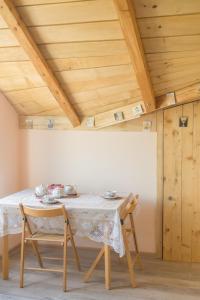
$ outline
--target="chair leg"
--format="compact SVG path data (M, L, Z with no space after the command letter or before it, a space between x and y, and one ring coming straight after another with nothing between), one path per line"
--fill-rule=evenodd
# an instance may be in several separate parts
M97 265L104 254L104 248L103 246L99 253L92 265L85 275L84 278L84 282L87 282L89 280Z
M131 285L135 288L136 287L135 272L134 274L133 263L132 258L130 252L127 238L126 233L124 229L122 229L123 237L125 248L126 255L128 266L130 278Z
M64 241L63 252L63 291L66 292L67 290L67 240Z
M139 250L137 239L135 228L133 217L133 215L131 214L129 214L130 221L131 227L132 237L133 235L133 240L135 248L136 254L136 258L135 262L139 261L138 262L139 264L141 269L143 269L143 266Z
M78 253L77 249L75 245L74 239L72 234L70 231L70 237L71 243L73 250L74 254L77 267L78 270L81 271L80 259Z
M38 262L40 267L43 268L44 268L42 260L38 249L38 245L37 241L31 241L32 247L36 257L37 257Z
M20 288L23 288L24 286L24 256L25 252L24 254L25 250L24 252L25 248L25 244L24 237L25 236L24 232L22 232L21 243L21 251L20 266Z

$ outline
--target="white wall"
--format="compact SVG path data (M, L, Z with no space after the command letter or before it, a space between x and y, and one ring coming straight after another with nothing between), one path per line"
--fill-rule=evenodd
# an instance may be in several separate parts
M19 188L19 138L18 119L17 115L14 110L5 98L0 93L0 197L3 197L8 194L16 192ZM18 237L10 240L9 246L11 248L17 244L18 244ZM1 240L0 238L0 255L1 253Z
M80 192L96 192L101 194L108 189L117 189L118 192L130 192L139 193L141 197L141 205L137 215L136 224L138 232L141 250L147 252L155 252L155 219L156 197L156 133L122 132L82 132L75 131L71 132L61 131L47 131L21 130L20 134L21 144L21 159L22 163L21 172L21 183L23 187L33 187L41 183L67 183L76 184Z

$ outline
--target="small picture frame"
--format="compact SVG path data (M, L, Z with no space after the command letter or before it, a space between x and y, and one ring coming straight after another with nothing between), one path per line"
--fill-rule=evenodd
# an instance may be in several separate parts
M187 116L183 116L179 118L179 127L188 127L188 117Z
M29 119L27 119L28 120L25 120L27 130L28 129L33 129L33 120Z
M48 121L48 129L53 129L54 127L54 120L50 119Z
M123 112L116 112L115 114L114 112L114 117L115 121L120 121L124 120L124 116Z
M87 127L89 128L93 128L95 125L95 117L93 116L89 116L91 117L87 117L86 124Z

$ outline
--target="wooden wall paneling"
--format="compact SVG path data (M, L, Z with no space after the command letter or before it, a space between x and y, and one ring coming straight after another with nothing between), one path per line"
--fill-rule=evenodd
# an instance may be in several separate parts
M23 77L24 76L14 76L4 77L0 77L0 90L3 92L18 91L26 89L41 87L45 86L44 82L43 82L39 76L33 74L33 75L30 74Z
M163 17L148 18L140 19L138 20L138 24L140 29L140 33L142 38L162 37L175 36L180 36L178 35L185 36L196 35L200 34L200 14L195 14L189 15L190 14L186 15Z
M191 241L192 247L191 260L194 262L200 262L200 166L200 113L200 102L196 102L195 104L194 102L194 115L193 136L193 162L194 166L193 185L194 187L192 197L193 195L192 201L193 205L192 226L192 237Z
M13 34L9 29L1 29L0 32L0 47L10 47L19 46L19 44L17 40Z
M136 14L138 18L152 17L163 16L176 15L189 14L193 14L200 13L200 1L176 0L177 1L171 0L164 1L162 0L134 0L134 2L136 10Z
M114 66L127 65L131 63L129 56L130 55L123 54L121 54L116 55L101 56L91 57L67 58L53 59L49 59L48 62L51 67L54 71L66 71L73 70L88 69L104 67L109 66Z
M100 21L113 20L117 20L117 15L114 7L113 0L95 0L93 1L88 1L70 2L53 4L39 5L18 7L18 11L23 19L27 26L34 26L55 25L75 23L93 22ZM0 26L1 28L1 21Z
M163 121L164 113L162 110L155 113L156 119L157 142L157 193L156 214L155 226L156 230L156 253L158 258L163 258L163 207L164 197L163 174L164 170L163 166L164 162L163 159L164 147L163 149L164 143L164 132Z
M13 105L19 114L24 115L64 115L64 113L57 104L56 100L55 99L47 87L41 87L43 88L38 88L22 90L9 92L5 92L4 94L7 98L9 102Z
M184 76L184 72L183 74L182 72L177 72L177 74L171 74L169 73L163 76L161 80L159 82L153 78L152 79L153 85L155 92L156 96L159 96L167 93L173 91L177 92L176 91L184 88L191 85L196 84L199 82L199 76L193 72L191 71L192 72L188 72L188 74ZM182 77L181 74L181 73L182 73Z
M90 59L88 58L94 59L100 57L109 57L112 61L112 56L117 56L118 54L121 60L121 56L127 56L130 61L128 53L127 47L124 40L120 40L118 41L102 41L82 42L70 43L48 44L44 44L38 46L43 55L47 59L76 59L81 58ZM8 62L15 61L20 61L29 60L29 58L25 52L21 47L0 47L0 61L4 61Z
M86 69L70 71L57 72L55 73L60 82L64 84L69 86L68 90L72 93L77 93L82 91L93 90L97 89L97 88L113 86L126 83L127 82L132 82L133 89L137 89L138 87L131 65L125 65L121 66L117 66L97 68L90 69Z
M177 92L176 90L176 95L177 103L191 102L192 101L199 100L200 98L200 83L197 83L179 90Z
M29 60L29 58L26 54L24 50L20 47L0 47L0 62L16 62Z
M67 42L90 41L98 41L96 40L103 41L110 40L123 39L123 37L120 25L118 21L107 21L103 22L98 22L75 24L62 25L58 25L35 27L29 27L30 32L37 44L60 43Z
M132 89L137 89L138 85L136 81L135 75L132 69L132 65L123 65L119 66L114 66L102 67L87 69L69 70L60 72L56 71L55 74L59 81L68 92L73 93L77 93L82 91L93 90L103 87L108 87L126 83L131 81L132 85ZM10 90L15 90L20 89L21 85L17 86L17 82L21 78L26 80L24 88L36 87L45 85L44 81L41 78L30 61L24 61L22 62L6 62L0 63L0 79L4 79L4 82L7 82L6 86L10 86ZM13 80L13 86L9 80L14 77L17 77L15 86ZM4 91L5 90L3 85L2 87ZM23 89L23 85L21 88Z
M54 76L51 70L37 47L34 40L19 15L13 3L9 0L0 0L0 13L4 18L9 27L15 35L33 63L35 67L41 76L48 86L57 101L59 105L67 115L70 120L75 127L80 124L79 118L72 106L67 96Z
M177 36L154 38L144 38L142 39L145 52L146 53L158 53L176 51L196 51L200 50L200 35L193 35L189 36Z
M48 59L52 59L52 58L56 59L60 58L89 57L106 56L110 56L120 54L127 54L128 56L128 50L125 42L124 39L120 39L122 40L92 41L84 41L72 43L69 42L65 43L64 42L56 44L43 44L39 45L39 48L43 55Z
M182 190L181 199L182 203L181 208L182 226L181 231L182 229L181 237L182 241L181 242L182 246L181 247L181 261L189 262L191 261L192 247L191 243L192 237L192 223L193 217L194 185L194 174L193 151L193 116L194 112L193 109L194 103L183 105L183 118L184 116L188 117L188 126L182 129L182 176Z
M24 6L35 5L52 4L58 3L73 2L80 2L80 0L13 0L14 4L17 6ZM92 1L94 0L90 0L88 1Z
M2 17L0 15L0 29L4 28L8 28L7 24L6 23Z
M128 0L114 0L114 1L119 18L119 20L128 48L129 52L134 68L138 84L141 89L142 98L145 104L147 112L149 112L155 109L155 101L152 84L151 83L149 74L145 58L142 44L137 24L133 4L133 2Z
M182 106L178 106L174 108L168 109L164 112L164 197L163 232L163 256L165 260L181 260L181 251L182 247L181 242L181 188L182 190L181 181L182 144L181 129L178 123L179 119L182 115Z
M138 101L140 98L140 89L132 90L132 81L131 83L113 86L112 87L100 88L96 90L85 91L80 93L71 94L72 103L81 117L92 115L103 112L113 109L128 105ZM52 108L52 104L57 114L63 115L62 111L57 104L54 98L51 94L47 87L39 87L37 88L31 88L23 90L19 90L4 92L5 96L7 96L12 105L17 108L18 113L22 115L47 115ZM40 104L41 98L42 102Z

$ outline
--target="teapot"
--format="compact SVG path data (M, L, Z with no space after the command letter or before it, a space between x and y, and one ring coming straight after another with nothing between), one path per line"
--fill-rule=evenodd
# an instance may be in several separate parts
M47 194L47 189L45 185L42 184L38 186L35 188L35 193L37 197L42 197Z

